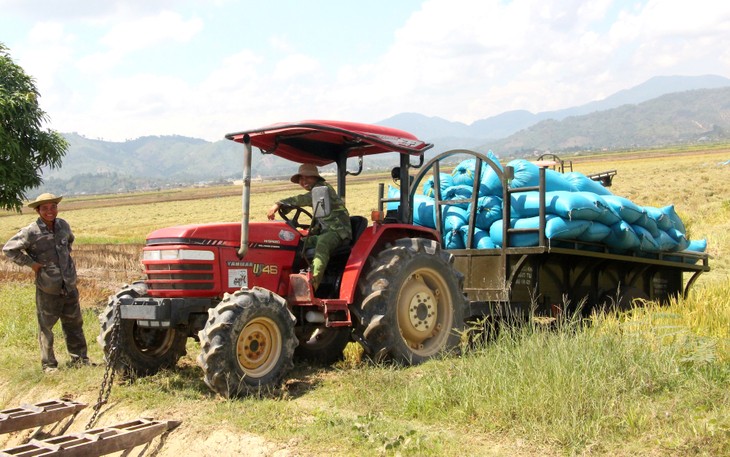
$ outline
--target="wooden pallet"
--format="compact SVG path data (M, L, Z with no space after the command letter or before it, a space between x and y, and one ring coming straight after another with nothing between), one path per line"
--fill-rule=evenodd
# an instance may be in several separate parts
M0 434L8 433L29 428L38 427L58 422L65 418L76 414L87 406L86 404L60 399L62 400L50 400L30 405L22 405L21 407L8 409L0 411Z
M65 435L41 440L31 440L29 443L11 448L0 450L0 457L13 456L28 457L32 456L77 457L86 457L99 456L130 449L149 442L154 438L175 428L181 423L177 421L159 421L142 418L136 420L106 427L89 430L82 433Z

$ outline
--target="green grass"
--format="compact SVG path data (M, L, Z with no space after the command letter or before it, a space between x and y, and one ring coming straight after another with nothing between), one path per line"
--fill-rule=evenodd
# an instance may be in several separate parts
M517 442L528 455L539 453L558 455L728 455L730 449L730 329L729 285L698 289L689 299L660 308L651 305L619 316L595 316L591 322L569 321L553 327L542 325L503 326L496 337L465 352L461 357L446 358L410 368L372 365L353 360L353 350L346 361L331 369L297 365L283 389L257 397L228 401L213 395L203 383L193 360L199 348L192 340L188 345L189 355L182 360L179 369L113 387L111 415L120 406L137 413L154 411L156 416L182 416L198 430L219 427L252 431L272 442L285 443L295 439L298 450L314 452L325 442L332 455L483 455L483 443L506 445L505 456ZM3 345L0 405L11 406L17 397L35 389L54 392L68 392L94 403L104 368L63 369L51 377L40 373L31 286L6 284L0 287L0 341ZM87 339L93 339L98 330L94 309L85 313ZM90 345L92 359L102 360L97 345ZM65 355L62 343L56 347L62 365ZM722 299L717 306L713 297Z

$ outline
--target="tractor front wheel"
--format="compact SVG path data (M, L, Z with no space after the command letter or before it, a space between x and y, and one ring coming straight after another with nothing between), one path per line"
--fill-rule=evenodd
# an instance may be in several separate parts
M212 390L227 398L236 397L256 392L263 388L274 387L293 366L293 355L298 341L294 332L295 318L288 309L283 298L263 288L256 287L238 291L228 296L215 307L209 310L209 317L205 326L199 333L201 352L197 359L197 364L204 370L204 381Z
M118 353L116 357L114 369L126 376L148 376L156 373L161 369L175 367L179 359L186 354L186 346L187 337L184 333L171 328L152 328L139 326L135 320L119 320L117 334ZM121 298L137 298L146 295L146 288L143 282L136 282L130 286L126 286L111 297L105 309L99 317L101 328L97 341L102 348L107 364L111 361L114 340L115 314L115 308Z

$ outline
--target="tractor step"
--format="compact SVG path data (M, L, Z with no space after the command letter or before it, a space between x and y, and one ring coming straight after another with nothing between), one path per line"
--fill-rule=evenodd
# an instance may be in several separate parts
M82 433L65 435L41 440L31 440L29 443L11 448L0 450L0 457L13 456L29 456L86 457L99 456L130 449L149 442L154 438L179 426L181 422L177 421L158 421L142 418L136 420L106 427L89 430Z
M87 406L86 404L60 399L62 400L50 400L30 405L21 405L21 407L8 409L0 411L0 434L8 433L34 427L38 427L58 422L67 417L76 414Z

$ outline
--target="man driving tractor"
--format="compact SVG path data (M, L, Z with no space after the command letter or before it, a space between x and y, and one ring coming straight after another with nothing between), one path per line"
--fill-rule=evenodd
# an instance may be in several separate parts
M313 207L312 196L312 189L319 186L326 186L331 200L331 212L327 217L314 218L309 234L305 241L305 248L314 248L314 256L311 267L312 281L312 288L316 291L322 279L331 254L337 247L348 244L352 238L352 232L349 213L343 201L334 189L319 173L315 165L305 163L300 166L297 173L290 178L291 182L298 184L308 192L299 195L283 199L274 204L267 213L268 220L273 220L277 212L283 207L292 206L301 207L306 206Z

